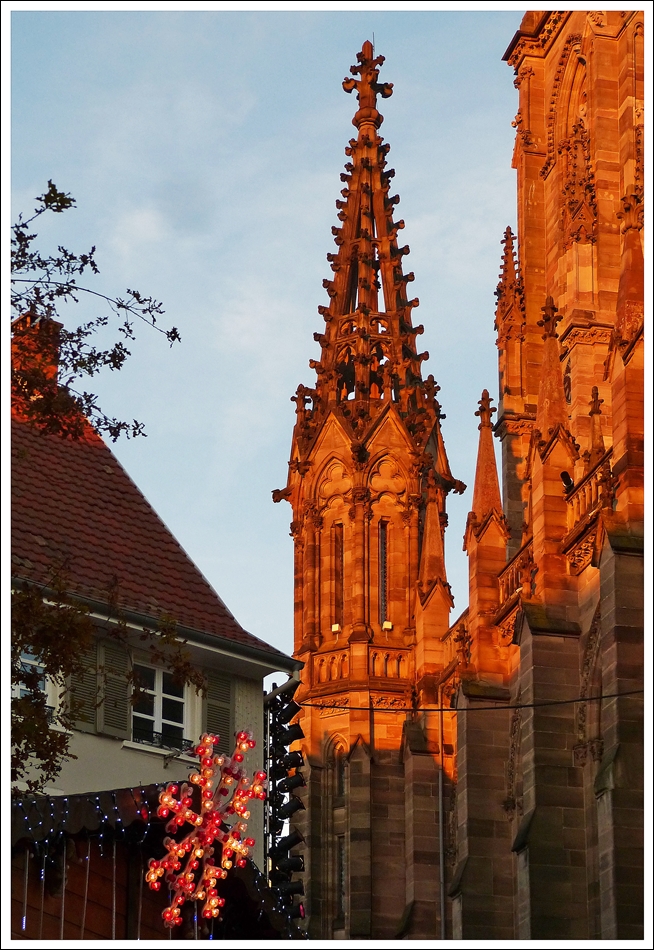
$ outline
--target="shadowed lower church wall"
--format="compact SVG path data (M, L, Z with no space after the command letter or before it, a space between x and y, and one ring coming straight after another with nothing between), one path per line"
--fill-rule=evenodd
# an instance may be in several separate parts
M502 703L493 702L489 697L462 697L457 717L458 737L457 778L457 866L454 874L455 882L449 893L454 902L457 927L454 936L458 939L484 939L491 931L496 939L512 939L514 931L514 902L513 857L510 850L512 836L506 801L506 766L509 755L510 729L510 711L505 708L508 702L508 690Z

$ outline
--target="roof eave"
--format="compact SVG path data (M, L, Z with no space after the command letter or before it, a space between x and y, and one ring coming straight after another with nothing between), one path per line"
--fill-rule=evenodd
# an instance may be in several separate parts
M292 658L273 647L266 649L260 649L253 645L245 644L219 635L177 624L176 630L180 637L192 644L217 648L223 653L242 659L253 661L267 668L265 674L281 671L291 674L304 666L304 662ZM92 614L100 615L105 619L116 622L120 619L127 623L156 630L159 623L158 619L147 614L125 608L120 608L120 618L109 612L107 603L69 590L69 595L89 609ZM56 596L56 592L46 586L40 586L43 597ZM15 575L11 581L35 585L34 581L27 578Z

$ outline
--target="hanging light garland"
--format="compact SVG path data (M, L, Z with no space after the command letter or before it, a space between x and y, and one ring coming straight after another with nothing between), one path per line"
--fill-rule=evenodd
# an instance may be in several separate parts
M242 766L245 754L257 745L250 732L239 732L236 737L236 748L231 757L213 752L219 737L207 733L202 736L199 744L187 754L195 754L200 759L200 768L189 775L190 784L169 783L159 796L160 803L157 814L162 818L170 818L165 830L172 836L188 823L192 828L180 842L169 836L163 840L168 854L163 860L150 859L145 879L152 890L160 890L162 876L171 891L171 903L162 913L164 925L171 928L182 923L181 906L188 900L203 903L202 916L207 919L217 918L225 901L218 895L217 884L233 866L243 867L256 840L246 835L251 799L265 800L266 773L258 770L251 779ZM201 805L199 813L192 809L193 785L200 790ZM221 857L218 864L214 858L216 841L221 847ZM236 817L234 824L228 827L224 819Z

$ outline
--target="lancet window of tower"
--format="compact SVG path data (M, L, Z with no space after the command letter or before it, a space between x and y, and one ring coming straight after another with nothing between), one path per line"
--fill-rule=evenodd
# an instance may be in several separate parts
M378 527L379 537L379 622L381 627L388 619L388 522L381 520Z
M341 629L343 625L344 578L344 550L343 527L342 523L333 525L334 541L334 602L333 623Z

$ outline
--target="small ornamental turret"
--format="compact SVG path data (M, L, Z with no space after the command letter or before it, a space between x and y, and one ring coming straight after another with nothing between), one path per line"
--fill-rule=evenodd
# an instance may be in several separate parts
M498 344L500 345L507 340L518 337L523 334L525 321L524 286L517 264L514 242L515 237L510 227L507 227L502 240L503 249L500 277L495 293L497 300L495 323L495 328L498 334Z
M492 416L497 410L491 406L491 400L488 390L484 389L479 402L479 408L474 414L480 418L479 431L480 433L472 504L472 508L469 513L464 544L466 550L469 529L477 532L485 523L492 512L505 528L507 528L503 512L492 434L493 430Z

